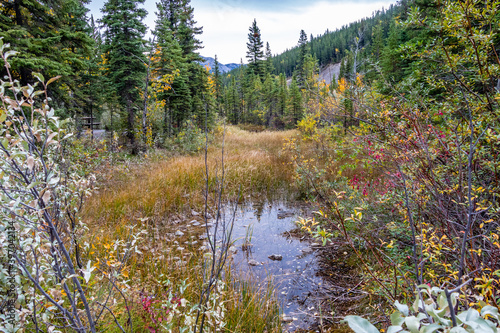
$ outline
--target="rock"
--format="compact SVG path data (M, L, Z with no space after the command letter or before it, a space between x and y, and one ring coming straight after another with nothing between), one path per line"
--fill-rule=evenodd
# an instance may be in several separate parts
M252 259L253 260L248 261L248 264L251 266L257 266L261 264L257 261Z
M175 236L176 236L180 237L184 235L185 234L181 231L179 230L175 232Z
M289 316L283 315L282 314L282 319L281 317L282 322L289 323L289 322L293 322L294 320L294 318Z
M279 219L283 219L287 217L291 217L295 215L293 211L280 211L279 213L278 211L277 218Z
M269 255L268 258L272 260L281 261L283 258L283 256L278 254L271 254L273 255Z
M303 252L301 253L308 254L313 253L314 251L314 250L310 248L306 248L301 250Z

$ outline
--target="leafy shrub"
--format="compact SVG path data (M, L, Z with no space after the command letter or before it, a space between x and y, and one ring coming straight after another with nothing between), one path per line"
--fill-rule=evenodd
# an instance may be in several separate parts
M434 332L453 333L493 333L500 332L500 317L497 308L483 303L482 309L478 310L471 308L467 309L455 314L455 308L459 300L459 293L455 291L449 292L446 288L445 290L424 284L419 286L416 299L411 307L409 307L396 301L394 305L398 309L390 317L392 326L388 326L387 333L430 333ZM344 320L355 333L376 333L381 332L367 320L357 316L346 316ZM409 312L413 311L413 315Z

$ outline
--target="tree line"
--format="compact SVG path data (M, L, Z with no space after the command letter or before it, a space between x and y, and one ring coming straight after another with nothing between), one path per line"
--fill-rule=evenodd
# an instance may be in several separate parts
M126 138L129 146L135 151L139 142L156 141L159 145L167 138L178 134L188 120L202 127L206 112L212 120L215 112L210 76L206 68L199 64L201 58L197 52L202 47L198 37L203 32L194 19L192 7L189 0L162 0L157 2L155 27L151 32L152 37L146 41L147 26L142 22L148 12L140 6L145 0L108 0L102 8L103 17L97 21L88 14L87 0L36 1L36 2L17 0L0 4L0 37L19 54L11 63L11 74L24 85L33 82L33 73L38 72L47 77L61 76L60 84L50 90L50 95L56 108L56 114L62 117L75 119L77 129L81 130L83 117L99 119L103 127Z

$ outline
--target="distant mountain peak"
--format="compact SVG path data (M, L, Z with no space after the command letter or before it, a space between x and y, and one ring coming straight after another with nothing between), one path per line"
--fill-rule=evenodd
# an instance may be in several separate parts
M240 66L240 64L233 63L227 64L221 64L219 61L219 69L221 73L225 73L230 71ZM204 61L200 63L204 66L205 66L209 65L211 73L214 69L215 65L215 59L211 57L207 57L201 56L204 60Z

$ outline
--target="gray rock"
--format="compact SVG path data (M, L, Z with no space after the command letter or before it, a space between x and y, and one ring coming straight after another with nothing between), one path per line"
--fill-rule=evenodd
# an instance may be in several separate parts
M303 252L301 253L308 254L313 253L314 251L314 250L310 248L306 248L301 250Z
M252 259L253 260L248 261L248 264L251 266L258 266L261 264L257 261Z
M272 260L281 261L283 258L283 256L279 254L271 254L273 255L269 255L268 258Z
M283 219L289 217L291 217L295 215L293 211L280 211L279 213L278 211L277 218L279 219Z

